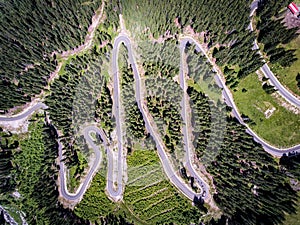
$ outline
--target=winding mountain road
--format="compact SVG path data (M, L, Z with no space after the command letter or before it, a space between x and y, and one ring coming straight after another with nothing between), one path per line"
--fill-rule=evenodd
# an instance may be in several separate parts
M116 162L113 151L107 138L103 130L95 126L89 126L83 129L83 134L88 144L95 151L95 160L84 181L80 186L76 193L69 193L66 187L66 169L63 161L62 146L59 142L59 151L60 169L59 173L60 177L60 191L62 196L68 200L77 200L81 199L91 181L93 176L98 169L103 157L99 147L95 145L89 133L93 132L100 135L107 153L108 159L108 173L107 190L110 196L116 201L122 198L123 188L123 181L124 163L122 122L120 116L120 83L118 67L118 53L120 44L124 43L128 50L128 56L132 67L135 80L135 97L140 111L141 111L145 124L147 130L154 139L163 168L170 181L187 197L192 200L196 197L202 196L205 200L204 192L208 192L209 187L196 172L192 165L191 158L190 138L188 135L188 125L183 128L184 135L185 149L186 154L187 168L200 184L202 189L202 193L196 193L178 176L171 163L166 152L166 148L158 132L144 100L143 94L144 89L134 56L130 40L125 34L121 34L115 39L112 57L112 68L114 79L114 91L113 95L114 103L114 112L116 119L116 128L118 141L117 164L117 180L114 182L114 162ZM215 77L216 81L223 89L222 93L226 103L232 107L233 113L240 123L247 127L247 132L252 135L255 140L263 146L266 151L273 155L280 156L285 153L300 151L300 145L284 149L280 149L268 144L250 129L248 125L244 123L233 100L232 96L218 72ZM42 108L45 109L46 105L42 103L38 103L17 116L9 117L1 116L0 121L11 121L11 122L29 117L35 111ZM184 121L189 121L189 116L186 111L187 105L187 100L185 75L183 67L183 61L181 58L180 81L180 86L184 92L182 114ZM209 58L199 43L191 37L186 36L181 38L180 43L180 51L183 52L185 47L188 42L195 44L198 51L202 51L209 61L214 67L215 71L218 71L214 64ZM116 189L114 183L118 184Z
M158 133L155 128L156 127L144 101L142 84L141 79L135 60L130 40L125 34L121 34L115 39L114 46L114 50L118 48L119 44L124 43L128 50L128 54L129 60L132 66L135 82L135 96L138 107L142 114L145 124L147 130L151 135L155 141L158 152L159 157L161 161L165 173L171 182L187 197L191 200L193 200L195 196L200 197L207 198L202 196L203 191L203 189L201 194L196 193L177 175L167 154L163 141ZM117 58L117 54L113 54L113 59L112 57L114 67L118 68ZM208 192L208 187L203 181L201 186L204 186L204 191ZM115 76L118 77L118 73L115 69L116 74L114 73ZM192 168L192 165L189 160L189 164Z
M300 99L298 98L286 89L279 81L270 69L267 63L265 63L260 69L264 75L265 77L269 78L270 81L273 86L277 89L279 94L290 103L294 105L295 106L300 108ZM251 31L254 31L251 17L252 17L254 13L258 7L258 0L254 0L256 1L253 1L250 7L250 24L249 26ZM253 50L258 50L259 48L258 44L256 39L254 42ZM261 52L260 53L262 56Z
M266 151L271 154L275 156L281 156L286 153L293 152L300 152L300 144L289 148L278 148L273 146L269 144L257 135L243 120L239 112L237 107L234 102L232 95L219 73L217 73L215 77L217 84L223 89L222 94L225 100L226 104L232 107L232 112L233 114L238 120L241 124L247 127L247 132L251 135L253 136L254 140L262 145L265 150ZM215 67L215 65L210 59L202 47L196 40L191 37L187 36L183 37L182 36L182 40L186 42L194 43L197 47L197 51L201 50L202 52L213 66L215 72L219 70Z
M110 152L109 145L109 143L105 134L103 130L102 129L95 126L89 126L83 129L83 131L84 138L85 138L89 146L93 149L95 154L95 158L94 162L87 175L83 183L81 183L79 187L76 192L77 193L71 193L67 190L66 181L66 169L65 165L63 161L62 146L60 142L58 142L59 144L59 161L60 168L59 172L60 178L60 192L62 196L66 199L70 201L75 201L80 200L87 189L96 171L98 170L103 158L102 154L98 146L95 145L90 135L91 132L93 132L100 135L107 152Z

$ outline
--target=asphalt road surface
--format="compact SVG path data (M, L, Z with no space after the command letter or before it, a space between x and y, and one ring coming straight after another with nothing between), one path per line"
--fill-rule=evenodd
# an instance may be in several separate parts
M27 110L17 115L9 117L4 116L0 116L0 121L4 121L9 122L20 120L26 118L32 114L34 112L40 109L46 109L47 107L44 103L38 102Z

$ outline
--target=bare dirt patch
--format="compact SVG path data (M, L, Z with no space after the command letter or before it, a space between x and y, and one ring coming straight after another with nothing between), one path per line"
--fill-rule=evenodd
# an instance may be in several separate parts
M294 15L288 10L286 10L286 13L284 15L284 20L283 20L285 24L288 28L293 28L297 27L298 29L297 33L300 33L300 18L298 18ZM299 5L298 6L299 8Z

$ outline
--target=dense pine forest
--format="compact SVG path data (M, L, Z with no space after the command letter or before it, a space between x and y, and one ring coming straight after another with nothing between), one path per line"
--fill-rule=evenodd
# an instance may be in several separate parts
M281 167L282 165L282 170L286 172L288 175L288 176L297 180L300 180L300 156L299 154L291 153L289 154L283 154L285 155L281 157L280 162Z
M0 61L2 66L0 74L1 78L0 83L3 96L0 110L7 110L13 107L18 106L30 101L35 96L41 93L46 84L51 72L55 70L57 63L57 56L63 51L71 49L83 43L93 14L101 5L100 1L89 2L81 1L71 1L67 2L55 1L12 1L1 3L1 26L3 31L1 35L1 56ZM249 22L250 1L211 1L207 2L197 1L146 1L140 2L132 0L126 1L118 1L114 0L106 3L115 13L107 13L109 24L114 27L118 22L118 13L123 12L127 27L134 33L140 35L147 31L155 37L164 36L166 32L176 36L189 25L195 32L205 36L204 40L208 47L214 48L214 56L220 65L228 65L240 68L231 75L237 80L253 72L261 66L261 62L255 51L250 51L255 36L247 29ZM21 18L14 21L12 15ZM210 10L214 8L219 9L225 8L228 10ZM177 26L174 20L178 21Z
M49 106L48 111L50 120L61 133L60 140L63 146L65 162L70 168L70 175L72 178L70 184L71 191L74 191L78 186L81 176L86 168L88 163L86 159L88 159L90 153L87 145L81 133L82 125L89 123L100 123L103 128L109 137L113 127L112 104L111 93L108 87L108 83L110 80L108 72L109 64L109 54L112 48L111 39L112 41L112 32L107 30L114 29L114 25L107 22L115 14L112 14L96 31L94 43L94 47L82 54L73 57L68 60L60 72L60 77L50 84L50 93L45 99L45 103ZM105 8L108 13L111 9L109 3Z
M208 154L207 150L211 151L209 161L205 158L207 171L213 176L213 181L217 191L214 195L214 199L223 211L225 216L229 219L229 224L276 224L283 220L285 212L290 213L295 211L293 203L296 199L296 194L291 187L288 180L275 161L269 154L264 151L260 145L256 143L250 135L245 132L245 128L239 122L232 118L228 117L223 137L218 148L214 150L220 137L216 137L209 139L211 135L219 134L223 131L224 127L219 127L219 131L203 134L209 127L206 119L206 125L200 134L200 143L196 145L196 152L201 162L204 154ZM198 102L205 102L207 97L190 87L189 92L194 103L198 106ZM200 116L211 110L219 110L213 105L206 104L198 111L200 120L195 122L203 126L204 121ZM215 142L210 149L208 145L203 148L202 145L209 140Z
M256 51L251 50L256 35L248 31L250 8L251 1L246 1L242 0L236 1L195 1L191 0L187 1L143 1L143 3L135 0L121 1L123 15L128 26L129 30L133 31L135 36L143 36L142 39L153 36L155 38L162 37L167 39L171 36L177 36L189 26L192 28L195 33L203 37L203 41L210 48L214 50L213 55L219 65L229 65L238 69L231 75L237 80L257 70L262 65L262 61Z
M260 1L258 5L257 14L259 18L256 28L259 30L258 38L258 42L263 43L263 49L269 58L271 63L277 63L284 67L290 66L296 59L294 54L295 50L287 50L281 46L288 43L293 39L299 35L296 33L299 28L296 27L291 29L287 28L283 21L283 13L282 9L288 5L291 2L287 0L278 1L274 0L266 0L264 1Z
M64 1L56 0L54 1L26 0L20 1L5 1L0 3L0 24L1 28L0 41L1 48L0 53L1 70L0 71L0 84L2 97L0 104L0 109L5 110L30 102L33 97L41 93L46 84L51 72L55 71L56 61L56 55L62 52L76 47L83 44L92 17L97 8L101 6L101 1L87 2L83 0L77 1Z
M51 94L46 97L46 103L49 108L48 110L51 121L62 134L60 139L62 143L65 157L65 162L75 170L72 175L80 179L78 175L82 174L87 162L79 159L83 157L86 158L89 154L88 147L83 136L80 132L84 124L99 122L107 132L108 136L111 131L113 123L111 109L112 105L111 94L107 87L107 82L101 70L102 60L105 59L104 54L99 52L95 48L90 52L81 56L77 56L73 59L65 66L63 74L50 85ZM86 156L79 156L83 154Z
M135 98L134 81L133 72L131 68L131 64L129 64L127 60L128 56L127 48L122 45L119 51L119 68L121 68L121 85L122 87L121 92L122 100L122 104L124 104L125 118L127 135L132 139L145 139L148 134L145 127L145 123L143 119L142 113L140 112L137 104Z

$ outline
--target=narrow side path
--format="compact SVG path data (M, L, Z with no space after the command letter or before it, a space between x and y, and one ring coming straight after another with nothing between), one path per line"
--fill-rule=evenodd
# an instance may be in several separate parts
M85 38L85 43L71 50L69 50L65 51L58 55L65 60L69 57L77 54L88 49L92 46L92 42L96 31L103 17L103 13L105 4L105 1L103 0L102 3L102 4L96 11L93 17L92 18L92 22L88 29L88 32ZM63 63L64 62L59 62L54 72L52 72L48 80L48 84L49 83L54 79L56 78L58 74L62 67ZM53 57L53 55L58 52L53 52L52 55Z

